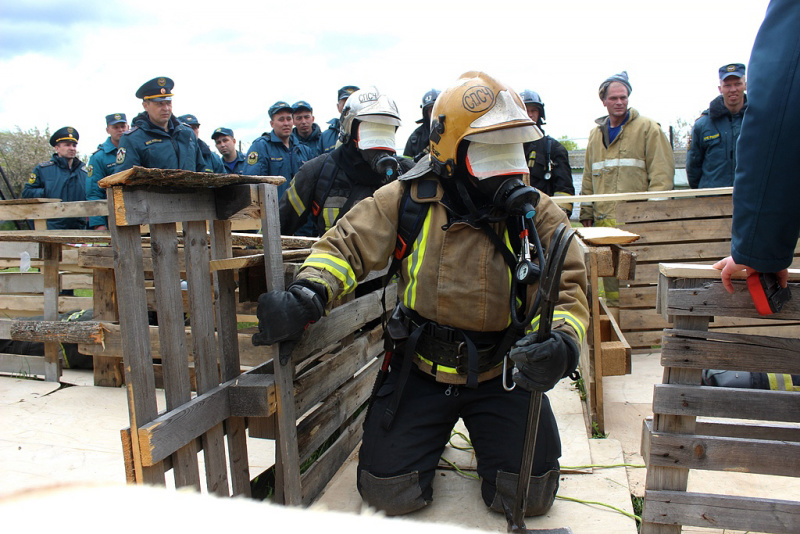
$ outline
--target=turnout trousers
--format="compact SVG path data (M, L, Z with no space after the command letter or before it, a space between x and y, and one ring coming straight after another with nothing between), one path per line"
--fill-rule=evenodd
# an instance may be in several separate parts
M459 418L464 420L474 448L483 501L495 511L503 512L503 500L511 507L514 503L526 424L530 393L518 387L509 392L502 387L502 376L481 383L475 388L438 383L418 369L412 368L402 393L401 401L391 425L385 429L384 414L397 384L401 366L395 356L389 374L373 400L365 420L363 440L359 454L358 489L366 503L390 515L406 514L432 502L435 470L453 429ZM558 487L561 446L557 425L547 397L543 396L526 516L545 514L552 504Z

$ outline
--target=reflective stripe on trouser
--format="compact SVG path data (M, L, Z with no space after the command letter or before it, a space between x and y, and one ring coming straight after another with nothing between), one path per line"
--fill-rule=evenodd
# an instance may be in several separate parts
M465 421L479 462L477 468L481 481L482 496L487 506L491 506L496 494L496 482L499 472L518 473L530 394L518 387L510 392L504 391L500 377L482 383L475 389L438 383L413 369L408 377L393 424L387 432L381 424L382 417L394 391L401 365L393 359L389 376L378 392L365 422L363 440L359 455L359 490L367 504L380 504L388 514L404 512L415 506L420 507L433 499L432 481L441 455L450 438L450 432L460 417ZM533 475L539 475L558 468L561 446L557 425L548 401L544 395L534 458ZM412 490L399 491L396 485L399 480L418 485ZM370 474L369 483L362 484L362 471ZM394 494L404 502L391 502ZM381 495L369 495L374 491ZM404 476L413 473L418 476Z
M791 374L787 374L767 373L770 390L787 391L800 391L800 385L796 386L793 383L793 378Z

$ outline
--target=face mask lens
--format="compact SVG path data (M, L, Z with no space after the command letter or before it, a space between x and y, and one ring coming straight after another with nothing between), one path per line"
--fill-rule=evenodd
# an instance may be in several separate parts
M472 141L467 149L466 162L469 173L480 180L496 176L527 173L528 171L522 143L502 144L489 144Z

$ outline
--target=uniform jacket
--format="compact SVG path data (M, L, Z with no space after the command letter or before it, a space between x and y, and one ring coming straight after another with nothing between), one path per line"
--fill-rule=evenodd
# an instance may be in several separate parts
M417 194L418 182L423 179L439 179L431 172L409 181L397 180L378 189L373 196L360 202L314 245L297 277L323 283L329 289L328 307L338 296L351 292L368 272L385 268L395 248L401 200L405 186L411 187L412 199L430 204L424 224L399 270L398 295L404 304L426 319L448 326L472 331L497 332L504 330L511 323L509 303L512 273L502 256L485 232L464 222L449 223L448 210L442 202L443 188L437 183L437 196L422 201ZM554 327L563 328L580 346L588 321L585 265L577 243L573 242L567 255L561 280L560 302L556 309ZM535 221L543 246L547 246L558 223L569 223L563 212L544 194L537 208ZM504 221L493 225L501 237L507 234ZM428 165L427 157L417 165ZM532 286L529 295L537 288Z
M244 168L245 162L245 158L244 154L237 150L237 157L233 166L233 170L230 170L227 164L224 160L222 161L224 170L224 172L231 174L241 174Z
M541 139L524 144L524 150L530 174L530 184L534 187L551 197L555 195L574 195L575 193L568 152L561 143L546 134ZM562 208L568 212L572 213L572 204L561 204Z
M322 132L319 126L315 122L312 126L312 131L308 138L301 138L296 127L293 130L291 135L295 144L302 144L306 147L309 159L312 159L323 153L322 136Z
M711 102L709 108L702 113L693 125L691 143L686 155L686 172L690 188L728 187L733 185L734 173L736 165L736 143L739 137L743 116L747 108L746 95L744 107L734 116L724 104L722 94Z
M156 126L151 123L146 112L142 112L132 120L132 128L122 135L117 156L115 172L119 172L137 166L162 169L178 169L202 172L206 169L205 162L195 135L191 128L182 124L174 115L170 117L167 131Z
M85 165L78 158L74 158L70 168L65 159L54 154L50 160L39 164L35 167L23 189L22 198L55 198L60 199L64 202L81 201L86 200L86 184L88 175ZM85 229L87 222L86 217L73 218L47 219L47 229Z
M295 176L285 194L280 199L279 210L282 235L295 235L309 217L314 222L317 233L314 235L321 235L333 226L337 220L358 202L373 195L374 191L386 183L379 180L360 179L354 175L349 175L338 162L343 150L342 145L330 153L319 156L306 163ZM320 175L329 157L335 165L335 174L330 190L317 217L313 213L312 204L318 194L324 195L324 191L318 192ZM399 175L408 170L412 165L408 158L398 158L400 164Z
M614 142L608 145L608 116L596 119L597 127L591 130L586 150L581 195L672 190L674 182L674 164L673 153L668 141L657 122L642 116L634 109L630 107L628 120L622 127ZM605 219L616 220L616 202L582 203L580 214L580 220L591 219L597 221Z
M200 139L197 140L197 141L204 160L205 165L204 172L217 173L221 174L225 172L220 156L211 151L207 143Z
M326 153L332 151L336 146L339 136L340 122L338 118L335 118L328 121L329 128L324 131L321 134L322 153Z
M423 121L408 138L403 154L405 156L414 159L418 161L418 156L424 155L429 148L430 138L430 129L428 121Z
M306 149L303 145L295 144L290 136L288 149L274 132L265 133L253 142L248 151L244 168L242 174L260 176L282 176L286 178L286 182L277 187L279 196L288 189L290 181L304 163L310 159Z
M98 181L115 172L115 162L118 148L114 145L109 137L104 143L98 146L98 150L93 153L91 157L87 168L88 174L86 186L86 200L105 200L107 197L105 189L101 188L97 185ZM107 225L107 217L95 216L89 218L89 227L92 228L102 225Z
M738 263L750 266L761 272L776 272L791 265L800 232L800 215L797 208L797 200L800 196L800 181L797 174L800 167L800 90L800 39L785 37L797 34L796 30L800 25L800 4L792 0L772 0L767 9L765 18L755 40L748 67L748 110L744 118L737 153L737 165L733 192L732 257Z

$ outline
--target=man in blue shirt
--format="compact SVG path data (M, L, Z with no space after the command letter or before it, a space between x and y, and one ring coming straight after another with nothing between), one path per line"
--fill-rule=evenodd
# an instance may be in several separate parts
M86 184L88 173L82 161L77 157L77 145L79 134L75 128L67 126L59 129L51 136L50 143L54 148L54 153L50 160L39 164L35 167L23 189L22 198L60 198L63 202L82 201L86 199ZM47 226L48 230L59 229L85 229L87 222L86 217L73 217L47 220Z
M340 120L338 116L328 121L329 127L322 134L322 146L323 154L332 151L336 146L340 133ZM337 111L341 114L347 100L352 93L360 89L356 86L344 86L338 90Z
M172 113L172 102L174 82L168 77L157 77L143 84L136 92L136 97L142 99L142 104L145 111L136 116L132 122L133 128L123 134L117 154L115 171L120 172L138 166L161 169L179 169L200 172L204 172L206 165L196 137L190 128L179 121Z
M745 64L735 63L722 66L719 70L719 96L712 100L709 106L696 121L692 130L691 143L686 156L686 169L689 185L693 188L726 187L732 186L736 164L736 146L747 105L745 73Z
M86 186L86 200L103 200L107 199L106 190L97 185L98 181L114 173L117 153L120 138L129 128L125 113L115 113L105 116L107 125L106 130L109 136L103 144L99 145L97 150L91 157L87 168L88 178ZM89 228L99 230L107 230L107 217L101 216L89 217Z
M301 100L292 105L293 112L292 116L294 127L292 134L293 141L297 144L302 144L306 146L310 160L323 153L322 142L322 133L320 128L314 121L313 110L309 103Z
M236 149L236 142L233 131L229 128L223 127L218 127L211 136L215 144L217 149L222 155L222 162L226 173L233 174L242 174L245 163L245 157L241 152Z
M291 135L293 127L292 113L293 109L289 104L283 101L278 101L269 108L270 124L272 131L264 134L254 141L248 151L245 166L242 174L260 176L283 176L287 181L278 187L279 197L287 189L291 180L302 164L310 159L306 148L301 144L296 144L292 139Z
M200 124L196 116L189 114L185 114L177 118L183 123L191 128L197 138L197 142L203 155L206 166L205 171L212 173L225 173L221 159L218 155L211 152L210 148L200 137L199 131L200 129Z

